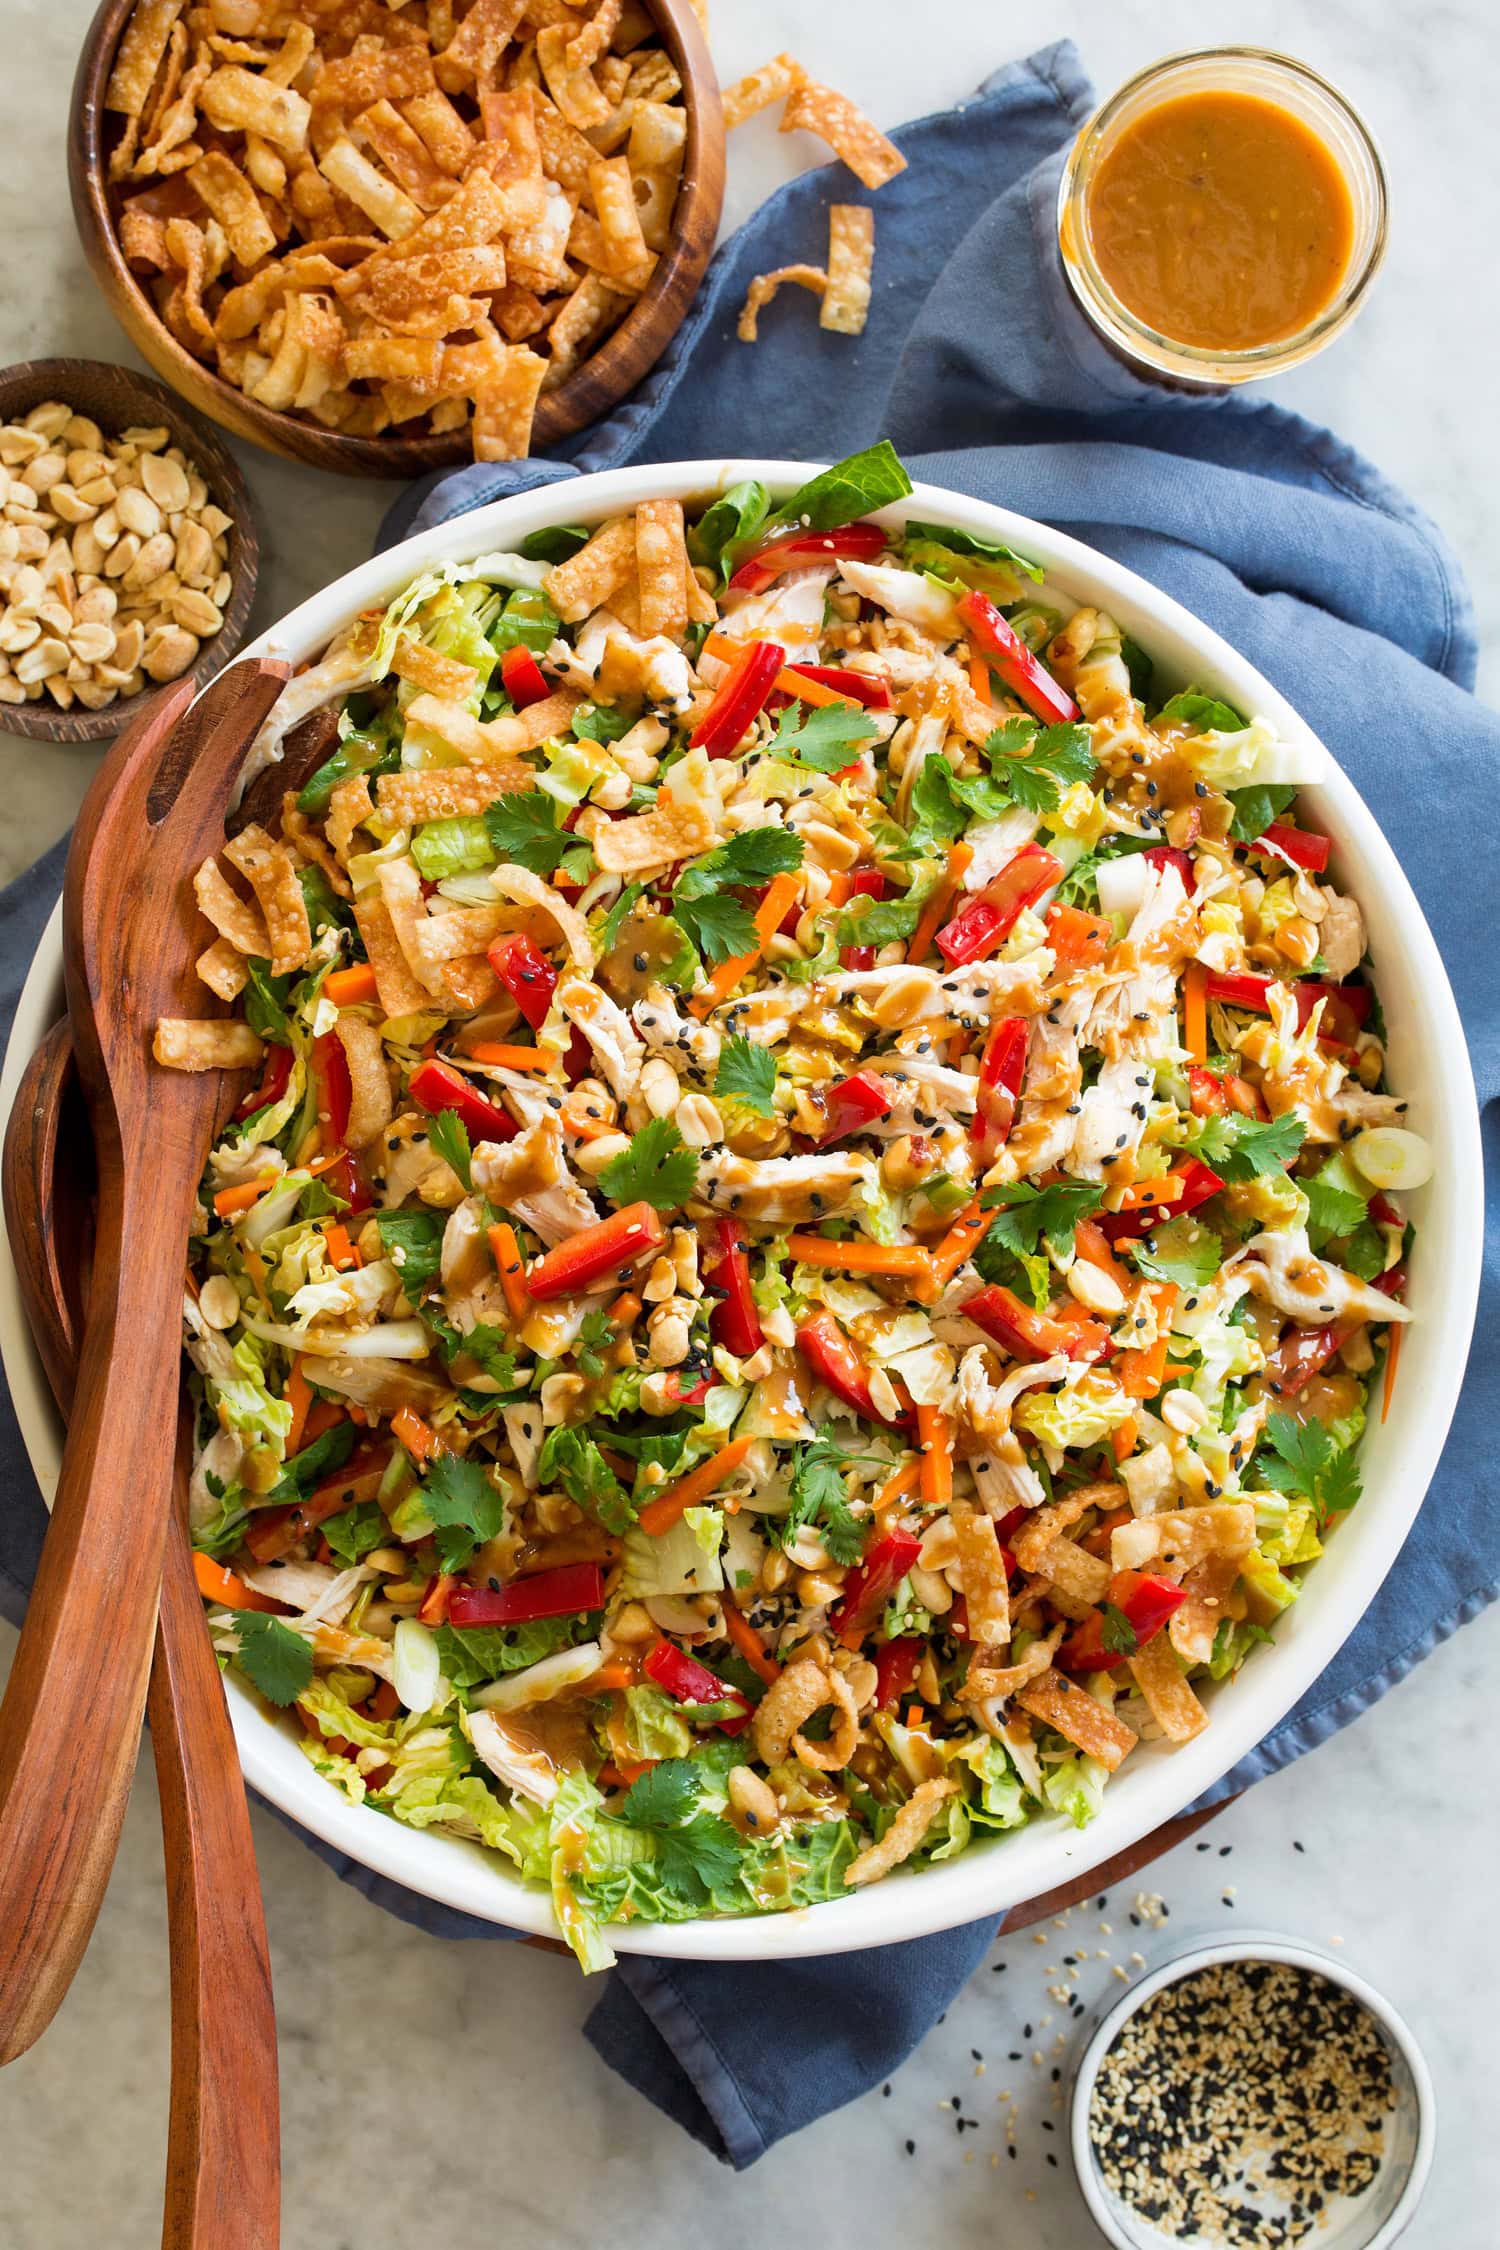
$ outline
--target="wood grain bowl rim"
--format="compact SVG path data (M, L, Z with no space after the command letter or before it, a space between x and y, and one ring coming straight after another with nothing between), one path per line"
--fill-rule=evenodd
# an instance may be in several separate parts
M349 436L254 401L187 351L170 332L120 250L107 174L104 93L116 47L136 0L102 0L83 42L70 99L67 134L69 185L76 227L89 264L110 308L157 374L219 425L275 454L343 474L403 479L464 464L472 458L467 429L437 435L369 438ZM620 402L655 365L680 328L711 257L723 207L725 131L717 74L691 0L644 0L682 77L688 136L671 240L643 294L603 343L564 383L538 400L531 449L534 455L587 427Z
M74 357L55 357L17 363L0 371L0 423L15 420L48 399L59 398L98 423L111 436L134 424L164 424L203 477L212 498L233 520L228 539L228 563L232 584L220 631L203 644L187 674L200 689L233 658L247 633L259 569L259 539L249 490L242 473L220 438L163 383L117 363ZM63 709L46 697L22 705L0 704L0 733L65 743L106 739L147 709L157 689L118 699L102 710Z

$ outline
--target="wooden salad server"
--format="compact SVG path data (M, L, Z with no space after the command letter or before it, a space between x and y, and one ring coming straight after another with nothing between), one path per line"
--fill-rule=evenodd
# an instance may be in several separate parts
M276 2250L279 2234L280 2172L277 2047L267 1939L246 1799L228 1710L193 1574L186 1518L186 1458L178 1447L147 1711L158 1778L167 1878L172 2015L171 2082L162 2250ZM2 1171L8 1232L31 1332L64 1420L71 1408L92 1250L94 1157L67 1024L55 1025L18 1086L5 1139Z
M190 881L196 866L224 843L226 814L247 748L289 674L286 665L253 659L230 668L189 708L192 686L184 682L143 713L107 756L87 794L70 849L64 888L65 975L74 1049L97 1157L99 1194L94 1257L70 1423L54 1509L0 1717L0 2063L25 2051L51 2020L80 1962L109 1878L133 1771L153 1642L176 1447L180 1308L188 1224L221 1096L221 1074L162 1070L150 1054L157 1019L224 1012L193 971L204 941Z

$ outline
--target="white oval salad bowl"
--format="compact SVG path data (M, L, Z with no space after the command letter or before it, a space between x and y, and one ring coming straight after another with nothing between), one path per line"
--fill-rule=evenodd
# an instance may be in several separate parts
M1209 1697L1213 1723L1185 1747L1145 1746L1105 1793L1101 1811L1081 1832L1059 1815L973 1845L960 1857L795 1913L608 1928L618 1950L659 1956L772 1961L903 1941L1007 1910L1083 1874L1142 1839L1209 1789L1278 1724L1354 1629L1401 1548L1437 1462L1458 1396L1476 1305L1480 1268L1482 1173L1476 1101L1457 1010L1436 946L1391 848L1354 789L1288 704L1249 663L1172 599L1075 539L999 508L922 484L878 520L938 519L1034 557L1063 594L1107 608L1173 686L1195 685L1273 723L1281 737L1327 765L1325 778L1305 791L1311 819L1334 839L1337 877L1361 902L1389 1034L1389 1076L1433 1150L1433 1178L1410 1202L1417 1233L1407 1296L1412 1312L1390 1419L1372 1422L1361 1451L1365 1493L1267 1646ZM515 546L546 525L596 522L656 495L700 502L750 476L786 495L815 471L803 462L714 460L613 470L499 502L415 538L348 573L265 632L246 652L307 662L361 609L383 605L421 570ZM558 1934L548 1893L521 1881L498 1856L450 1835L417 1831L350 1801L320 1778L300 1752L290 1723L274 1721L231 1674L226 1686L247 1782L313 1835L389 1880L481 1920L548 1937ZM59 1469L62 1436L31 1345L7 1245L0 1261L0 1349L29 1456L49 1496ZM18 1074L63 1004L60 916L45 931L19 1003L0 1088L7 1113Z

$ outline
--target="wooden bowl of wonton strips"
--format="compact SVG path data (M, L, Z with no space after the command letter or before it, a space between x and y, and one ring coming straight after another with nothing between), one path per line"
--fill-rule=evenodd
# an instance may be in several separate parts
M911 522L942 528L909 535L927 549L947 538L948 570L966 553L975 576L989 563L1004 569L996 549L1028 557L1046 573L1040 584L1022 589L1022 600L1052 610L1081 644L1086 625L1070 623L1076 608L1102 612L1154 662L1153 700L1190 687L1256 718L1238 749L1274 764L1281 783L1298 782L1296 834L1331 839L1328 882L1362 905L1385 1020L1387 1081L1401 1092L1410 1126L1425 1137L1433 1164L1429 1183L1399 1200L1412 1229L1406 1280L1403 1354L1387 1417L1372 1416L1356 1457L1364 1498L1326 1537L1326 1552L1301 1575L1297 1600L1279 1616L1270 1645L1256 1646L1236 1675L1217 1684L1199 1671L1191 1684L1192 1717L1183 1725L1181 1691L1190 1685L1178 1669L1145 1668L1112 1712L1098 1674L1052 1672L1018 1690L1016 1708L1036 1715L1038 1697L1076 1731L1082 1726L1074 1695L1091 1710L1089 1739L1115 1755L1125 1712L1133 1747L1104 1784L1104 1768L1077 1764L1055 1811L1040 1801L1025 1824L986 1834L976 1825L964 1849L851 1890L828 1883L826 1902L797 1911L715 1919L692 1909L684 1920L612 1922L591 1945L591 1959L602 1959L604 1948L688 1957L768 1959L838 1951L904 1939L1007 1909L1087 1872L1150 1835L1213 1785L1269 1731L1301 1695L1356 1624L1402 1545L1438 1457L1457 1395L1476 1302L1480 1235L1480 1159L1474 1098L1456 1009L1438 954L1394 855L1347 779L1291 708L1247 662L1171 600L1119 565L1045 526L935 488L919 487L900 500L870 511L897 543L896 560L909 553L901 528ZM805 465L784 462L713 461L625 470L573 481L563 490L524 495L462 518L363 565L302 606L259 640L253 653L273 654L300 668L273 732L283 735L327 690L369 666L351 627L408 597L389 622L418 616L425 596L411 590L423 579L429 594L445 574L461 582L470 563L510 601L527 592L535 575L526 554L568 555L577 541L559 536L564 526L603 527L634 512L634 559L615 553L621 535L611 532L594 548L594 567L606 562L614 617L642 600L651 571L640 567L653 553L652 527L674 519L673 502L683 504L689 519L717 496L736 493L719 520L739 524L746 482L759 482L778 500L797 492L812 472ZM403 1824L331 1787L304 1752L302 1733L252 1692L236 1666L227 1675L231 1705L247 1778L282 1810L353 1859L417 1892L497 1923L549 1936L560 1934L546 1887L521 1879L507 1858L457 1834ZM13 1279L0 1274L0 1347L26 1441L44 1491L54 1484L60 1455L58 1430L38 1375ZM58 923L55 919L40 946L18 1009L5 1075L9 1087L60 1007L62 969ZM433 785L449 774L465 802L476 771L455 734L461 722L439 712L450 733L407 740L408 765L386 779L386 791L424 789L423 806L434 809ZM1109 1543L1124 1538L1130 1551L1170 1556L1180 1533L1156 1510L1149 1480L1142 1483L1140 1514L1133 1505L1105 1535ZM731 596L726 616L714 591L700 586L719 612L711 631L726 634L737 611L742 627L767 628L779 595L774 586L760 611ZM923 1722L905 1700L888 1715L893 1739L913 1762L928 1755L922 1748ZM1269 1478L1253 1504L1231 1497L1230 1508L1254 1507L1258 1537L1276 1536L1286 1517ZM441 705L457 676L441 676L426 656L407 711L415 710L417 693ZM482 745L518 758L526 756L521 729L507 727L504 715L473 722L502 730ZM1194 1444L1199 1419L1180 1405L1171 1421L1161 1421L1161 1445ZM1228 1111L1213 1121L1216 1153L1242 1146L1242 1128L1225 1121ZM839 1412L837 1394L820 1390L813 1395L821 1435ZM1019 1748L1009 1797L1024 1789L1029 1762L1025 1738L1015 1733ZM1062 1599L1060 1565L1049 1545L1042 1559L1053 1574L1049 1599ZM733 1715L733 1688L725 1704L704 1706L709 1728ZM739 1501L753 1528L766 1528L751 1487ZM559 695L560 660L549 647L537 653ZM862 582L876 601L892 589L865 564ZM671 1827L674 1806L658 1802L642 1820ZM955 666L950 686L959 698L974 692L966 670ZM1028 1552L1027 1533L1048 1520L1037 1515L1031 1526L1007 1527L1007 1535ZM979 1456L969 1444L960 1453L960 1469L978 1478ZM1136 1257L1128 1227L1115 1243L1115 1254L1127 1263ZM798 620L796 603L776 620L791 640ZM896 1624L921 1632L923 1620L909 1604ZM541 815L541 790L511 796ZM1189 1257L1200 1230L1191 1224L1177 1251ZM751 1849L749 1832L741 1824L730 1851ZM540 1260L532 1260L525 1277L541 1294ZM739 1736L746 1758L756 1758L755 1731ZM517 1277L502 1265L492 1278L501 1291ZM692 1632L675 1611L659 1629ZM1089 1555L1074 1546L1070 1570L1076 1578ZM952 1722L939 1711L926 1722L940 1735ZM1127 1623L1135 1607L1133 1590L1120 1589ZM592 740L587 724L571 738L585 752ZM991 1714L1008 1726L1017 1713L1001 1704ZM579 644L587 636L588 620L582 616L572 629ZM820 1625L826 1651L840 1626ZM462 661L456 647L435 652L450 664ZM721 1680L730 1678L730 1659L715 1656ZM1159 1063L1169 1083L1181 1056ZM689 1674L687 1701L696 1706L700 1695ZM865 647L878 654L879 633L866 635ZM994 754L1008 758L1013 737L1006 737ZM451 1127L433 1128L452 1151ZM1197 1348L1181 1338L1177 1347L1191 1360ZM1121 705L1109 723L1132 723ZM910 1490L930 1448L906 1478ZM1048 1740L1046 1717L1031 1742ZM1096 643L1108 646L1108 631L1095 627ZM921 1680L903 1694L921 1701ZM809 1602L820 1588L808 1585L798 1591ZM1065 1392L1076 1379L1053 1372ZM426 1068L414 1046L408 1066ZM670 700L672 681L664 677L658 686ZM1229 1028L1216 1017L1215 1042ZM692 894L678 877L679 902ZM161 1308L161 1318L176 1318L176 1306ZM696 833L686 841L695 852L703 841ZM1272 1129L1246 1118L1255 1134ZM1095 1613L1117 1635L1120 1624ZM607 687L595 681L602 702L608 703ZM783 814L799 799L779 799ZM975 1036L1001 1028L980 1023ZM405 1435L425 1443L410 1423ZM989 1810L1005 1817L999 1798ZM879 1443L896 1442L887 1428ZM674 599L688 598L679 582Z
M679 327L712 252L723 197L724 123L716 77L691 0L472 0L416 0L399 10L282 6L270 0L103 0L79 59L69 131L70 186L80 236L104 295L151 366L212 420L273 451L342 473L407 478L474 459L516 458L556 442L606 413L655 363Z

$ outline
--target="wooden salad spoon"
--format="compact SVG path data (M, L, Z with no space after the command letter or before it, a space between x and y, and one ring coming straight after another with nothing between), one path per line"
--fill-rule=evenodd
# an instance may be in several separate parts
M232 1727L193 1572L187 1522L187 1453L179 1440L147 1710L157 1773L167 1874L171 2007L171 2085L162 2250L276 2250L279 2234L280 2176L277 2043L267 1940L248 1811ZM53 1026L18 1087L4 1142L3 1177L7 1227L28 1322L63 1420L71 1409L92 1257L94 1153L66 1021Z
M69 1429L55 1504L0 1716L0 2063L23 2053L51 2020L80 1962L109 1878L131 1782L152 1652L176 1447L180 1308L184 1241L220 1098L222 1074L163 1071L151 1059L156 1021L224 1012L193 971L203 940L190 877L203 858L219 849L244 754L288 676L287 665L250 659L223 673L189 710L190 682L163 696L120 738L94 778L73 836L64 887L65 975L74 1051L97 1154L99 1193L94 1255Z

